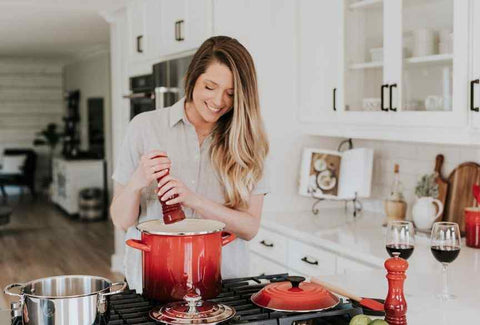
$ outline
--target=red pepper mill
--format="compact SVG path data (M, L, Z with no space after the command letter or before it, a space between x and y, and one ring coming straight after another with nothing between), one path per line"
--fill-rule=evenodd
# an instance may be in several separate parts
M407 304L404 295L403 287L406 277L405 273L408 268L408 262L404 259L399 257L399 253L394 253L395 256L386 260L384 265L388 272L387 276L389 287L388 294L386 298L384 306L385 310L385 321L387 321L389 325L407 325L407 320L406 316L407 308Z
M180 204L179 203L168 205L167 206L166 201L162 201L160 197L158 197L159 200L162 207L163 219L165 224L171 224L182 220L186 218L182 208ZM169 169L168 169L166 174L156 180L158 182L164 177L169 175ZM174 195L170 197L167 201L175 198L179 196L175 193ZM153 158L158 158L163 156L156 156Z

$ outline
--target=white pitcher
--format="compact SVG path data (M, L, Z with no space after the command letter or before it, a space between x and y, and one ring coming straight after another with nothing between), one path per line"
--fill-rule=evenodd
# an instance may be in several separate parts
M413 207L412 212L412 216L416 227L420 229L427 230L431 229L434 222L443 212L443 205L441 201L437 199L430 197L420 197L416 202ZM438 213L436 210L434 204L438 205Z

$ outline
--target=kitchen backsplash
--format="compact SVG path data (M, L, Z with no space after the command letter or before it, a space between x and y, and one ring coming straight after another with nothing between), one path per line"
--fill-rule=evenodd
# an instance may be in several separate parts
M365 209L370 210L383 212L383 201L389 194L393 178L394 163L398 163L400 167L400 179L404 186L404 193L408 206L407 218L411 216L411 208L415 200L414 190L417 182L421 175L428 173L432 173L434 169L436 155L442 153L445 158L442 170L443 177L447 178L452 170L461 163L469 161L480 163L480 146L461 146L430 144L419 144L371 140L354 140L354 145L356 148L363 147L373 148L375 152L374 157L374 168L372 184L372 198L364 202Z

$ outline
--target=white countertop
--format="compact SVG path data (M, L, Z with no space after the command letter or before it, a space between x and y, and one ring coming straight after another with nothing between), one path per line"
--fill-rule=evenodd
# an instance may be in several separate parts
M299 213L265 213L262 217L262 226L285 235L334 252L341 255L377 266L382 269L322 277L326 282L330 282L361 296L380 298L386 297L389 288L383 263L389 257L385 249L385 227L381 226L385 218L380 214L364 212L355 218L343 209L324 208L316 216L309 212ZM441 265L434 258L430 251L428 234L417 233L414 253L409 260L409 267L405 284L405 291L408 308L407 318L410 324L460 324L460 320L468 324L480 324L480 249L473 249L463 245L459 256L449 267L449 283L450 291L457 296L457 300L443 303L433 296L441 290Z

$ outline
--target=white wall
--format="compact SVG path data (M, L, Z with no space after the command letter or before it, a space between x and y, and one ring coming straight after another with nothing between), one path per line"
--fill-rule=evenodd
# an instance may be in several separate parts
M110 53L106 51L68 64L64 66L63 74L64 80L63 86L65 91L80 90L80 101L79 105L80 115L80 119L79 130L81 139L80 150L88 150L88 109L87 102L89 98L96 97L102 97L104 101L104 125L105 147L105 158L107 161L107 175L111 175L112 167L112 150L111 101L110 78ZM111 182L109 177L107 177L109 185L109 191L111 194Z
M5 148L33 148L33 142L37 133L48 124L54 122L61 127L63 113L62 80L62 63L53 61L29 58L18 59L14 58L0 58L0 157ZM48 166L47 146L34 147L39 155L37 166L37 188L42 177L46 175ZM10 193L16 192L19 188L8 188Z

